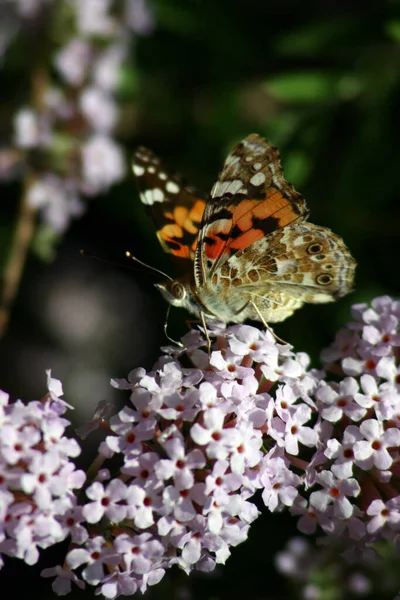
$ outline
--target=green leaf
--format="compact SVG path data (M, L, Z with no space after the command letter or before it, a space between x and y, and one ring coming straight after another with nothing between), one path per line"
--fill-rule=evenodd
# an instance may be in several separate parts
M394 42L399 43L400 43L400 20L393 20L386 23L385 28L386 33Z
M268 92L278 100L301 103L316 102L326 100L336 96L336 84L337 80L336 76L329 75L319 72L298 72L279 75L270 79L265 85Z
M282 32L278 36L275 47L278 54L299 56L309 55L314 56L328 48L336 48L339 40L344 40L346 35L351 39L354 31L357 30L357 21L348 15L344 18L331 15L329 20L319 20L309 25L296 27L291 30Z

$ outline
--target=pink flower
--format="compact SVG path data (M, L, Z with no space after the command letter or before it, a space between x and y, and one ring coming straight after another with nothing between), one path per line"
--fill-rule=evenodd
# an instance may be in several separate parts
M265 504L269 510L274 511L282 505L291 506L298 494L298 489L301 479L289 469L283 458L277 457L275 458L265 459L263 472L260 478L261 482L264 486L262 497Z
M124 519L127 512L127 508L122 502L127 496L127 489L124 483L118 479L111 480L106 488L99 482L94 482L86 491L87 497L93 501L83 506L83 515L89 523L97 523L105 515L113 522L118 522Z
M357 441L354 445L355 463L363 469L369 469L372 465L381 470L388 470L392 464L393 458L388 449L393 448L397 448L400 444L400 430L394 427L392 427L384 431L383 424L371 419L362 422L359 429L365 440Z
M324 489L313 492L310 496L310 505L317 510L321 512L325 512L331 503L334 507L334 515L339 518L349 518L353 513L353 506L348 499L347 496L355 497L359 495L360 491L360 487L357 481L351 478L342 480L335 478L334 474L328 471L325 471L317 476L317 481Z
M237 431L231 428L224 428L224 422L225 416L224 412L217 408L211 408L204 413L204 424L195 423L191 429L190 433L193 441L201 446L206 446L205 452L209 458L216 458L221 459L226 458L229 454L230 450L237 446L239 442L239 437Z

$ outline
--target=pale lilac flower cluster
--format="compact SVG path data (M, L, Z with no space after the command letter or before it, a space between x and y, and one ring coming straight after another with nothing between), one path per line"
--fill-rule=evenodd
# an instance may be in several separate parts
M98 448L102 466L95 480L86 490L87 502L81 509L87 524L96 533L68 552L66 560L67 569L53 570L55 589L63 588L62 580L75 574L96 588L96 593L110 598L145 590L159 581L171 566L176 565L188 573L194 569L210 571L227 560L233 547L247 539L250 524L258 517L258 510L250 500L256 490L262 489L265 502L273 511L292 504L300 479L289 467L289 462L275 440L266 434L274 421L279 443L289 440L293 452L299 444L316 445L316 436L306 424L311 409L300 398L307 398L317 379L306 372L308 361L304 354L295 355L287 345L278 345L271 334L243 324L219 332L216 343L218 348L208 356L199 333L193 331L183 338L186 356L194 366L184 369L177 348L170 348L150 373L138 368L125 380L113 380L113 386L130 391L130 404L109 420L110 433ZM278 397L282 408L282 424L290 416L286 432L279 427L273 413L274 398L267 392L276 384L280 385ZM103 461L121 456L122 464L120 471L112 474ZM267 453L263 443L270 447Z
M57 593L67 593L72 581L96 586L96 594L109 598L141 592L160 581L170 567L176 565L188 573L194 569L210 571L227 560L233 547L247 539L249 527L259 514L251 498L258 489L269 511L287 510L299 517L298 528L306 534L320 532L322 540L339 540L346 545L347 558L365 556L371 543L384 540L399 548L400 500L397 483L400 439L399 422L399 303L386 298L377 298L371 306L354 306L355 320L323 354L336 378L309 368L309 357L303 353L294 353L289 345L278 343L270 332L242 324L224 328L216 326L209 334L216 339L209 356L200 333L193 330L182 339L184 348L168 347L151 372L136 368L126 379L112 381L116 388L130 391L130 403L109 420L107 407L103 406L83 435L99 426L107 431L93 468L89 470L86 497L70 514L72 547L67 553L65 566L46 570L44 576L56 576L52 586Z
M48 373L48 394L40 401L35 401L25 404L20 400L10 404L8 395L4 392L0 392L0 418L1 424L0 449L0 566L3 566L3 555L20 558L30 565L35 564L39 557L39 549L47 548L65 539L70 535L81 543L84 538L82 530L72 527L69 519L75 512L79 512L75 490L79 490L84 483L86 476L82 471L77 471L74 464L71 460L79 455L81 450L76 440L66 437L65 429L69 422L62 416L69 406L58 397L63 394L61 384Z
M350 540L358 552L364 552L374 542L384 539L398 545L400 528L400 505L399 482L400 410L399 331L400 303L386 296L373 299L371 306L363 304L353 306L354 321L337 334L335 342L321 354L327 370L338 375L337 380L321 379L314 393L317 420L313 430L318 432L317 450L305 468L306 493L298 497L291 508L292 514L302 514L297 526L303 533L312 533L318 529L326 535Z
M116 0L62 0L42 2L19 2L23 16L30 5L29 16L34 27L34 17L43 22L43 12L47 12L48 36L52 35L52 23L56 23L59 30L64 19L62 43L53 56L47 58L49 64L42 64L37 73L32 72L34 95L27 106L22 107L15 113L13 148L0 151L0 177L7 178L12 174L14 161L18 160L29 168L30 177L26 195L27 202L41 213L44 222L57 232L63 232L73 217L81 215L85 207L81 195L92 196L105 191L125 176L126 168L122 147L114 140L113 135L119 115L116 93L119 86L121 69L127 57L135 33L148 34L152 28L152 20L144 0L125 0L121 3ZM41 169L35 169L34 153L40 154ZM49 75L54 68L56 77ZM23 172L19 167L14 174Z

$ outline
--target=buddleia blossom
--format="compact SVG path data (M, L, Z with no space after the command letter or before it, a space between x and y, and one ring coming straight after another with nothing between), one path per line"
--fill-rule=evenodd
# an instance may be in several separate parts
M95 586L98 593L108 597L145 590L159 581L170 567L177 565L188 574L193 570L212 571L216 565L225 563L233 547L246 540L250 526L259 513L251 498L257 489L265 489L266 504L273 510L281 510L293 503L301 479L290 468L290 463L283 450L285 432L280 446L267 434L274 396L269 392L273 386L290 387L302 377L308 394L313 376L306 373L303 354L298 357L288 346L277 344L272 334L244 325L219 330L215 348L209 356L199 332L192 331L183 338L185 350L168 347L152 371L133 370L126 379L112 381L115 387L129 392L129 404L107 422L109 433L100 445L98 461L103 464L102 474L85 489L86 500L81 510L88 534L67 553L65 566L46 570L46 576L55 576L54 590L71 584L71 572L81 581ZM302 403L290 414L292 431L298 427L298 435L292 432L289 446L293 450L304 442L310 447L316 443L316 436L308 433L306 423L311 417L308 404ZM114 463L116 455L123 462L119 471L108 470L107 461ZM261 369L264 364L273 375L271 381L264 379ZM183 361L189 359L193 367L182 367ZM271 447L267 455L263 446L266 442Z
M10 404L8 395L1 391L0 400L1 426L0 445L1 485L0 489L1 507L0 554L22 559L29 565L36 563L39 557L39 549L51 546L67 538L71 533L74 538L72 522L65 519L67 513L72 520L74 513L78 514L76 491L82 487L86 477L83 471L76 470L72 460L80 454L80 448L75 439L65 436L65 430L69 422L62 416L69 407L60 397L62 393L61 383L48 373L48 392L43 399L25 404L19 400ZM81 541L88 536L75 528L76 539Z
M168 346L151 371L136 369L125 379L113 379L112 384L130 397L125 407L110 419L104 407L98 411L92 425L86 426L84 436L97 427L106 432L78 505L72 503L58 520L62 529L68 521L72 543L64 564L45 571L44 576L54 577L53 588L59 594L69 590L72 583L94 585L96 594L111 598L143 591L159 582L170 567L176 565L189 574L192 570L210 571L227 560L233 547L247 540L249 528L259 513L251 498L258 489L266 508L272 512L288 510L296 517L299 530L307 534L317 533L325 544L342 543L346 558L368 556L370 544L384 540L397 549L400 524L397 467L400 433L398 426L398 303L386 298L377 298L371 306L354 306L355 320L322 355L328 360L327 373L310 368L308 356L276 341L272 334L247 325L215 326L209 331L214 341L210 354L199 331L191 331L182 340L183 348ZM25 481L26 491L46 506L51 497L39 491L37 472L51 472L51 463L32 460L31 476Z
M56 232L63 232L72 218L81 215L86 207L81 197L96 195L106 190L125 176L126 166L122 148L114 138L114 132L120 115L116 95L120 81L120 73L135 34L149 34L153 27L153 21L144 0L125 0L121 3L114 0L59 0L39 0L27 3L22 0L13 6L13 22L18 24L18 31L22 37L26 23L31 28L40 27L39 37L52 36L52 26L63 27L62 44L54 47L54 55L43 55L41 67L31 70L33 96L26 100L26 104L18 108L14 116L13 146L0 152L0 177L7 178L13 175L30 173L26 188L26 202L40 213L45 223ZM7 55L4 56L3 68L7 67ZM43 23L48 23L44 32Z
M370 305L362 304L352 306L354 321L336 335L335 342L321 354L327 371L337 373L341 379L330 380L328 376L320 381L314 393L318 417L315 428L320 431L317 452L306 467L306 491L291 509L294 514L303 514L298 523L300 530L307 533L319 527L326 535L353 541L366 550L370 544L381 539L389 540L396 545L400 524L397 465L399 458L400 434L398 417L400 405L399 351L400 342L399 327L400 303L388 297L378 297Z

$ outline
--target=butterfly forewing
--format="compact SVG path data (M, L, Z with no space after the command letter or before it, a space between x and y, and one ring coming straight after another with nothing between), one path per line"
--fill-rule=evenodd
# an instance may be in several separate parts
M164 166L156 155L146 148L140 147L136 152L133 159L132 168L136 178L141 200L149 212L155 224L158 238L164 250L178 258L189 259L193 260L197 242L199 228L201 223L206 203L205 196L193 188L184 185L180 177L171 174Z
M258 135L252 134L237 144L227 158L222 171L211 192L211 198L205 209L199 239L199 245L196 255L196 282L199 286L216 271L227 260L237 252L251 245L271 232L284 227L293 222L307 219L308 213L304 199L283 177L278 150Z

